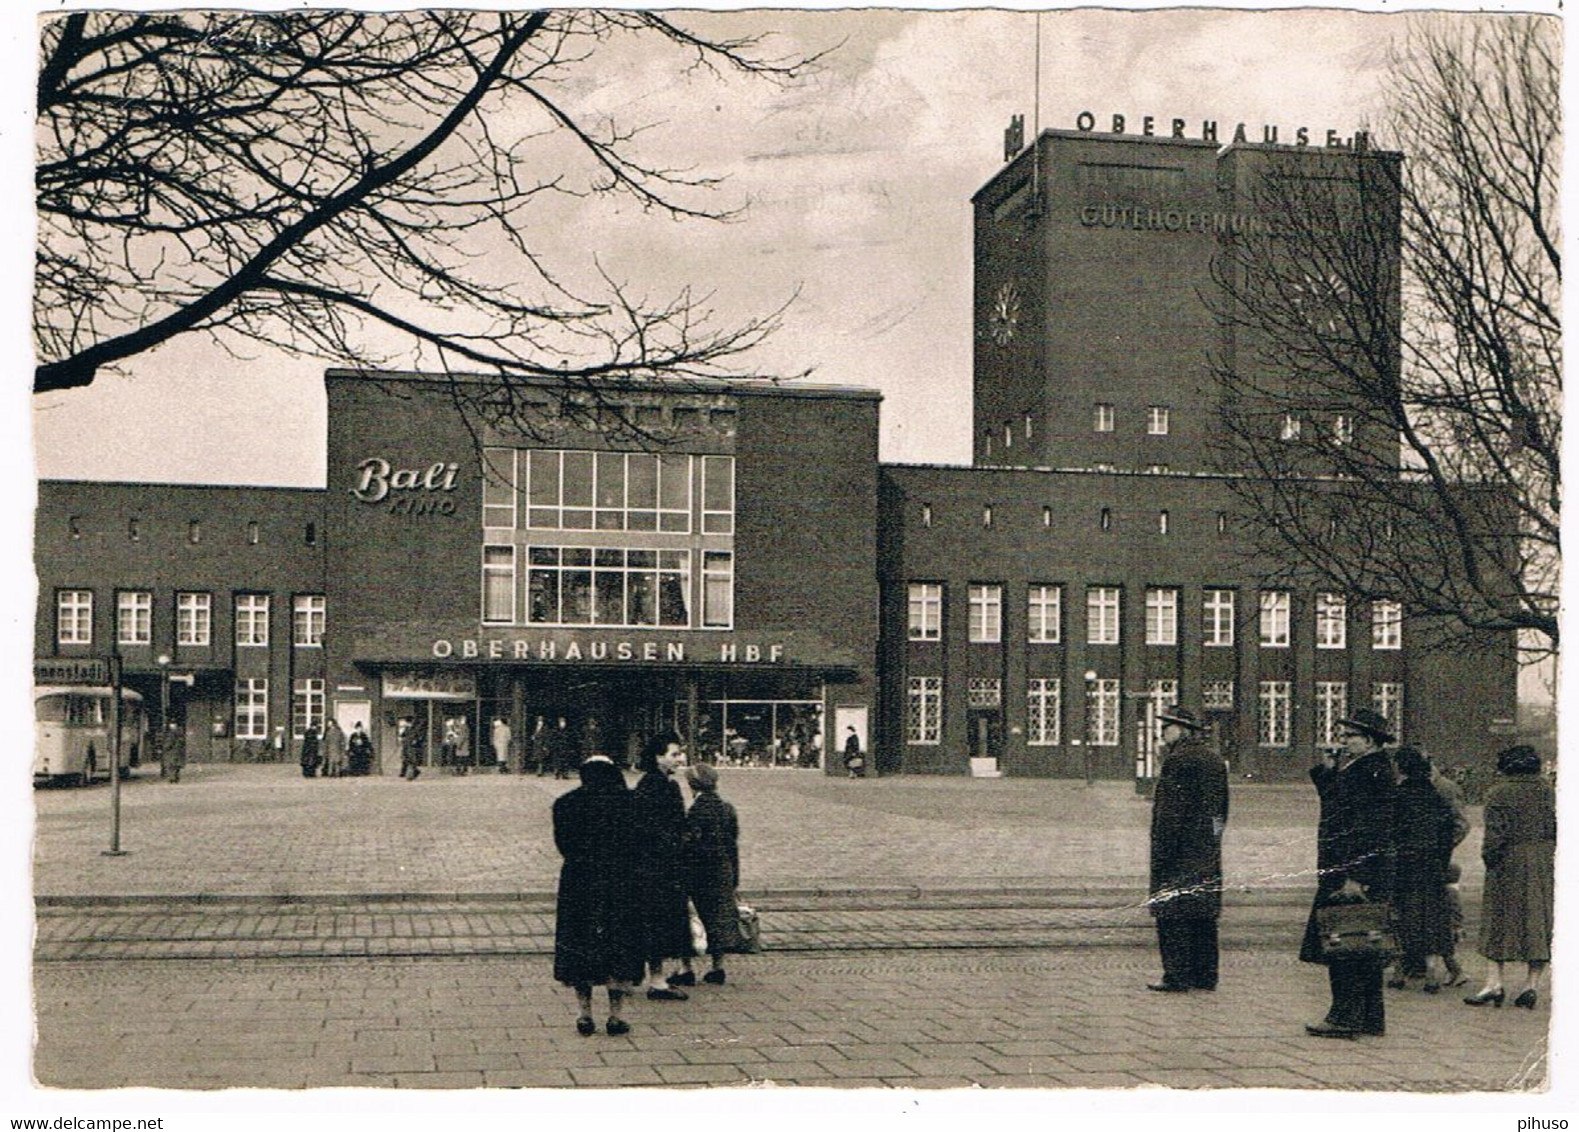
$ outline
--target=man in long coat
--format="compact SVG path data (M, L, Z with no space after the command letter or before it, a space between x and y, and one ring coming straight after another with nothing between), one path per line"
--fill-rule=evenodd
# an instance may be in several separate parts
M1326 905L1362 897L1369 902L1392 903L1395 869L1394 825L1396 793L1394 765L1385 745L1394 740L1388 722L1379 712L1364 708L1339 721L1345 749L1336 766L1323 762L1309 771L1320 800L1317 865L1318 886L1299 956L1302 961L1328 965L1332 1003L1323 1021L1305 1026L1313 1036L1343 1038L1385 1033L1383 975L1386 959L1372 956L1328 960L1323 956L1316 912Z
M1155 918L1164 977L1149 986L1153 991L1178 993L1193 990L1215 991L1218 979L1218 929L1223 878L1221 840L1228 816L1229 798L1225 764L1209 748L1201 734L1205 726L1190 708L1170 708L1159 715L1166 751L1155 789L1151 831L1149 909Z

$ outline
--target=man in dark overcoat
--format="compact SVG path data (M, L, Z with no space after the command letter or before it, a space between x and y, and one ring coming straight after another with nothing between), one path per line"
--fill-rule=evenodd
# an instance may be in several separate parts
M1203 735L1205 725L1190 708L1175 707L1159 714L1166 750L1155 789L1151 831L1149 908L1156 922L1163 973L1161 982L1149 984L1150 990L1175 993L1193 990L1215 991L1218 979L1218 928L1223 880L1221 842L1229 811L1227 775L1223 760L1210 750Z
M1388 722L1379 712L1364 708L1339 721L1344 749L1337 761L1324 761L1309 772L1320 799L1317 868L1318 886L1300 952L1301 961L1328 965L1332 1002L1324 1020L1305 1026L1308 1033L1320 1037L1347 1038L1385 1033L1383 990L1384 958L1371 956L1328 960L1322 954L1316 911L1329 904L1361 897L1371 902L1391 903L1395 871L1394 821L1396 792L1394 767L1386 745L1394 741Z

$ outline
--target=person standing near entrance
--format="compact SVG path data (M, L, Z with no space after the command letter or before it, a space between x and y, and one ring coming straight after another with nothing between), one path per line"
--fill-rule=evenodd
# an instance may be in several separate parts
M324 777L337 777L344 774L347 760L347 747L346 736L335 719L331 717L326 722L324 734L320 746L324 762L322 773Z
M186 759L186 747L184 730L179 723L172 721L166 725L161 772L171 784L178 784ZM120 774L120 769L116 768L113 773Z
M491 737L492 748L497 771L501 774L507 773L509 769L510 746L512 735L510 726L501 716L493 721Z
M357 720L347 743L347 755L346 772L353 776L365 776L370 773L373 760L373 750L371 741L361 722Z
M1172 707L1159 714L1166 749L1155 788L1151 828L1149 909L1155 919L1164 977L1148 989L1161 992L1214 991L1218 980L1218 934L1223 878L1221 840L1228 819L1229 799L1226 766L1203 739L1204 724L1190 708Z
M843 761L850 778L865 777L865 760L856 728L852 725L848 727L843 749Z
M573 731L568 726L567 719L562 716L557 718L556 725L549 733L549 747L553 757L556 778L568 778L580 761L580 750Z
M401 757L401 778L414 781L420 774L425 745L423 737L410 719L402 718L398 726L398 735Z
M1328 965L1332 1002L1323 1021L1305 1026L1311 1036L1342 1038L1385 1034L1383 975L1386 959L1372 956L1327 959L1322 952L1317 910L1361 895L1367 902L1392 903L1395 866L1394 822L1396 793L1394 765L1385 746L1394 740L1386 719L1374 710L1362 709L1339 721L1345 748L1338 762L1325 761L1309 771L1320 802L1317 861L1318 886L1299 955L1301 961Z
M674 735L662 734L647 740L636 761L642 776L633 790L633 827L636 849L634 898L643 933L648 998L658 1000L684 1000L689 996L678 988L679 974L664 982L664 961L691 955L691 939L681 854L686 813L683 797L674 776L685 760L681 747Z
M321 760L319 735L316 725L308 725L301 741L299 753L299 761L303 777L310 778L316 776Z

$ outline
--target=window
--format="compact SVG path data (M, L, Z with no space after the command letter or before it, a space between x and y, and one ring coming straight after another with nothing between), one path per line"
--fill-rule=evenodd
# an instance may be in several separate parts
M512 546L483 546L482 555L482 619L484 623L505 624L514 623L516 616L515 602L516 586L516 548Z
M92 645L92 633L93 593L89 590L57 590L57 642L61 645Z
M1290 647L1290 623L1291 595L1285 591L1263 591L1260 595L1260 643L1262 647Z
M1001 707L1001 680L997 678L969 678L967 690L967 703L970 708L985 709L993 709Z
M188 528L188 539L191 544L198 544L201 540L201 521L194 519L189 521Z
M1108 508L1102 508L1100 514L1099 525L1102 530L1107 530L1111 529L1111 510Z
M256 545L259 541L259 524L255 521L247 522L246 529L246 534L247 542L252 545Z
M148 591L117 592L117 642L122 645L147 645L151 643L151 617L152 595Z
M295 739L301 739L309 726L316 727L321 731L325 721L325 683L323 679L306 678L293 681L292 712L292 734Z
M969 587L969 640L973 643L998 643L1001 639L1002 586L994 584L974 584Z
M1280 430L1280 439L1287 441L1295 441L1299 439L1301 431L1301 418L1295 413L1285 413L1282 418Z
M1048 506L1042 506L1042 524L1044 528L1051 528L1052 524L1052 509Z
M1088 728L1087 743L1091 746L1117 746L1119 734L1119 714L1120 706L1119 683L1118 679L1097 679L1087 683L1087 710Z
M1179 590L1172 588L1148 588L1146 592L1146 645L1177 645L1177 619Z
M993 507L990 505L984 505L982 513L982 524L983 528L990 529L993 525Z
M1012 449L1013 441L1013 433L1011 425L1006 423L1003 430L1004 444L1005 451Z
M702 530L704 534L732 534L734 530L734 458L725 456L703 456L702 461Z
M908 640L935 641L940 639L943 589L942 584L924 583L910 583L908 587Z
M235 642L238 647L252 646L261 647L269 645L269 596L261 594L243 594L236 597L235 606Z
M1290 741L1291 702L1291 682L1274 680L1260 682L1258 724L1258 745L1264 747L1287 748Z
M482 481L483 528L497 530L513 530L516 525L516 515L518 454L515 449L488 447L483 452Z
M1373 601L1373 621L1372 644L1374 649L1383 650L1396 650L1401 648L1402 608L1400 602L1388 600Z
M1234 643L1235 590L1208 587L1203 593L1203 644L1208 647L1232 647Z
M317 544L317 538L316 523L309 522L305 525L304 540L307 546L314 546Z
M689 628L691 624L691 560L690 551L607 548L534 546L528 548L527 619L530 624Z
M242 740L262 740L268 738L268 680L259 678L237 679L235 690L235 738Z
M907 696L906 735L907 743L914 745L936 745L940 742L941 722L941 678L934 676L913 676L908 679Z
M1205 709L1225 711L1234 710L1235 689L1233 680L1208 680L1203 682L1203 704Z
M733 623L733 606L732 602L733 586L732 570L733 556L730 551L703 551L702 626L708 628L730 628Z
M1061 585L1030 585L1028 589L1027 620L1027 638L1030 643L1056 644L1061 642Z
M140 541L140 520L134 517L128 520L128 537L130 541Z
M1148 413L1147 434L1161 436L1169 434L1170 426L1170 410L1168 406L1149 406Z
M922 504L921 509L921 521L923 528L930 528L932 525L932 509L930 504Z
M295 647L321 647L325 630L326 610L324 595L297 595L293 601L293 643Z
M1028 732L1027 744L1031 746L1055 746L1061 744L1061 681L1056 678L1034 678L1028 681L1028 708L1027 712Z
M1403 737L1402 695L1404 686L1398 682L1375 682L1372 686L1372 707L1387 720L1394 735L1401 741Z
M989 429L984 436L984 449L986 458L990 459L993 454L993 434Z
M1315 641L1317 649L1346 649L1346 630L1347 608L1345 594L1319 593L1316 597L1315 609L1316 613Z
M1165 510L1158 513L1158 533L1165 535L1169 533L1169 512Z
M1324 748L1337 748L1342 745L1338 721L1348 715L1347 699L1348 685L1344 682L1317 681L1316 685L1317 745Z
M1150 708L1149 717L1151 741L1154 747L1160 747L1162 740L1162 724L1159 714L1178 705L1178 681L1174 679L1152 679L1147 682L1146 697Z
M79 516L70 516L68 519L68 529L71 540L80 540L81 536L81 522Z
M541 449L524 453L527 479L527 526L533 529L654 531L687 534L692 531L692 456L669 453L660 454ZM733 457L707 457L704 472L704 515L711 512L710 527L728 533L733 521ZM707 474L713 478L710 486L705 483Z
M1352 442L1354 433L1353 419L1346 414L1337 414L1333 422L1333 440L1336 445L1345 446Z
M1033 417L1029 414L1024 415L1024 435L1027 440L1031 439L1033 435Z
M1097 403L1094 407L1094 430L1098 432L1114 432L1115 422L1114 406L1108 403Z
M1219 535L1223 535L1227 533L1228 529L1228 514L1225 512L1218 512L1216 522L1217 531Z
M1115 645L1119 643L1120 589L1116 587L1095 586L1087 588L1088 644L1104 644Z
M176 619L176 643L178 647L208 647L211 643L212 601L211 595L207 593L184 592L177 594Z

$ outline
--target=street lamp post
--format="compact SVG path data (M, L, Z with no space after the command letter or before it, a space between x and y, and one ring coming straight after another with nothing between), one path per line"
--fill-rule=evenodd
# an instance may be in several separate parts
M1086 670L1084 674L1085 688L1084 719L1084 739L1083 756L1085 783L1087 787L1092 786L1094 781L1093 750L1095 736L1093 732L1093 701L1098 676L1095 670Z
M123 672L121 658L117 652L111 656L109 665L112 692L110 705L111 717L110 755L111 765L110 787L111 807L111 836L109 848L100 852L102 856L116 857L127 855L120 845L121 812L120 795L121 780L120 767L123 742L121 693Z
M158 742L161 778L169 778L169 769L167 764L169 691L170 687L169 674L170 656L162 653L155 659L159 668L160 704L158 731Z

